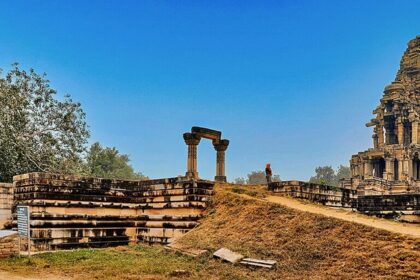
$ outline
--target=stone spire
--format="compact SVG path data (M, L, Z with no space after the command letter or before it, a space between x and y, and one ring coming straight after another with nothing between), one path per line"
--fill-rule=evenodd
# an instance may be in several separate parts
M385 145L391 145L398 144L403 145L418 144L418 124L420 121L420 36L410 41L400 63L400 68L397 73L395 80L389 85L385 87L383 96L380 101L380 105L372 112L377 116L369 122L366 126L374 126L374 148L379 148Z

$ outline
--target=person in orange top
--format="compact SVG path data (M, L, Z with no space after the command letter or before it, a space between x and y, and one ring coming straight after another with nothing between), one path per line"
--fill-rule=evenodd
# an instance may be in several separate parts
M265 172L267 181L267 185L268 184L272 182L272 172L271 168L270 163L267 163L266 165Z

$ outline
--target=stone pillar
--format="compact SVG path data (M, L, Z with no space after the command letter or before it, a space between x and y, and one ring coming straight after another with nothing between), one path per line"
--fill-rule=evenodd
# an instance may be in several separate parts
M394 159L390 158L386 158L385 173L384 171L383 177L384 179L389 180L394 180Z
M405 178L403 168L404 170L404 166L403 162L405 162L401 159L399 160L398 161L398 176L399 180L404 180Z
M397 130L397 134L398 144L404 144L403 133L403 122L402 124L401 120L397 120L396 122Z
M194 178L196 179L198 178L197 165L197 146L200 142L201 138L195 134L191 133L185 133L183 136L186 144L188 145L188 150L187 169L186 176L190 178Z
M378 125L376 128L376 133L378 136L378 146L380 147L384 146L384 134L383 127L382 125Z
M408 178L411 179L413 178L413 159L411 158L407 161L408 163Z
M402 173L401 180L406 180L409 176L409 169L412 169L410 168L409 167L411 160L408 159L404 157L404 158L402 162Z
M359 169L358 170L360 178L362 178L364 175L364 164L363 162L359 162L358 167Z
M229 140L223 139L224 140L217 141L213 141L213 143L214 147L217 152L216 165L216 172L215 181L224 182L226 182L225 169L225 152L229 144Z
M371 178L373 176L372 172L373 172L372 160L369 159L364 161L364 177L367 178Z
M375 132L372 137L373 139L373 145L375 149L378 149L379 147L379 143L378 136Z
M412 161L412 166L413 172L412 170L413 175L414 176L412 176L414 180L417 180L418 176L418 169L417 164L418 166L418 162L415 157Z
M416 121L414 121L411 123L412 127L412 136L411 143L414 144L418 144L418 122Z

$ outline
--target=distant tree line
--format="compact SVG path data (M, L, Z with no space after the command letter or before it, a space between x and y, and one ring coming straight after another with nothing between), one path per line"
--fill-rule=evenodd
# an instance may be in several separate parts
M335 171L331 166L321 166L315 168L315 175L311 177L309 181L313 183L322 184L333 186L337 186L340 179L347 179L351 177L350 168L347 166L340 165ZM267 184L265 173L264 171L252 171L251 173L247 174L247 178L236 178L233 183L240 184ZM273 182L280 181L280 175L275 175L271 178Z
M266 184L267 182L266 178L265 171L252 171L251 173L247 174L247 178L236 178L234 181L234 183L239 184ZM278 174L272 176L272 181L275 182L280 181L280 177Z
M4 74L0 68L0 182L11 182L13 175L31 172L48 172L74 174L114 178L140 179L145 178L140 172L136 172L129 163L129 156L122 154L115 148L102 147L99 143L94 143L88 150L87 143L90 135L84 112L80 103L74 102L68 94L61 101L57 97L57 91L50 87L50 82L46 78L46 74L39 75L32 69L26 71L19 68L18 64L13 64L11 70Z
M316 167L315 171L315 175L311 177L309 181L313 183L323 184L327 185L336 186L338 185L340 179L349 179L351 176L350 168L347 166L340 165L335 171L332 167L333 166L324 166Z

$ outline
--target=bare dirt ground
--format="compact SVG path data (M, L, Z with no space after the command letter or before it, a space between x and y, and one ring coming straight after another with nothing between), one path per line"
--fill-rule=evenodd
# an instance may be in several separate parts
M0 279L9 280L65 280L70 278L65 278L55 275L52 276L44 275L41 277L30 277L32 276L25 277L16 275L10 272L0 270Z
M374 217L371 217L342 209L337 209L320 205L306 203L292 198L276 196L267 196L264 200L298 210L322 215L360 224L392 232L416 237L420 237L420 225L397 222Z

